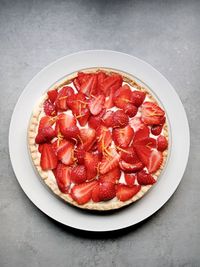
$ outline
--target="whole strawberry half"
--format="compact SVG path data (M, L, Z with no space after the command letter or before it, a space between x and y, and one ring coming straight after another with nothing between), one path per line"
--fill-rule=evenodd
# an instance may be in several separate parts
M161 135L157 138L157 148L159 151L163 151L167 149L168 145L168 142L165 136Z
M110 182L104 182L99 184L99 197L101 201L107 201L113 199L116 195L115 184L114 184Z
M59 163L54 171L54 173L56 180L58 186L61 192L66 194L67 192L68 194L70 186L71 182L71 178L70 180L71 174L71 168L61 163Z
M124 184L118 184L116 187L116 195L119 200L124 202L130 199L140 191L141 187L141 185L134 185L130 187Z
M141 91L136 90L132 92L131 101L131 103L137 107L141 106L142 102L143 103L146 96L146 93Z
M134 117L137 113L138 112L138 108L134 105L130 103L127 103L123 108L124 111L130 118Z
M113 139L114 143L115 141L116 146L123 147L121 148L125 148L129 145L133 138L134 134L134 132L132 128L128 125L126 127L122 128L117 128L113 129L112 135Z
M90 128L92 128L96 130L102 123L102 118L105 112L105 109L102 109L102 110L99 114L95 116L91 115L88 120L88 124Z

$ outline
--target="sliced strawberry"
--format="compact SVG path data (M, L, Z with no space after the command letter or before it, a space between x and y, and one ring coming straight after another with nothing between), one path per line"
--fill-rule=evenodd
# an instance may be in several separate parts
M58 91L55 89L51 90L50 90L47 92L48 96L49 99L52 104L54 103L58 95Z
M99 197L101 201L107 201L114 198L116 195L115 184L108 182L103 182L105 183L100 183L99 186Z
M60 115L59 113L56 123L56 127L55 129L57 133L62 132L60 133L64 133L64 130L69 127L76 126L76 120L73 115L72 115L61 113Z
M109 109L113 107L114 105L114 98L115 88L111 88L110 90L110 94L106 97L106 100L104 106L106 109Z
M48 126L43 128L38 132L38 133L35 139L36 144L39 144L51 141L56 135L56 133L54 129L50 126Z
M151 157L151 149L148 147L141 145L135 145L134 143L134 148L136 152L138 157L145 166L148 166L150 155Z
M161 152L156 150L153 150L150 155L147 166L147 168L149 172L149 173L153 173L157 171L160 167L163 161L163 156Z
M104 152L110 145L112 141L112 135L110 131L110 130L105 127L102 126L101 129L101 133L98 139L98 149L100 152Z
M107 78L102 81L104 82L102 82L100 87L102 92L104 93L104 95L108 96L110 93L111 89L116 90L122 86L122 82L123 82L122 76L117 74L114 74L107 77Z
M46 99L43 105L44 111L46 115L50 116L54 116L58 113L57 112L55 105L50 102L51 101L47 99L47 101Z
M76 184L80 184L86 181L87 180L87 176L86 169L84 165L76 165L78 166L74 166L71 170L71 181Z
M102 111L104 104L105 100L105 96L103 95L98 95L97 97L93 97L90 101L89 104L89 108L92 115L97 115Z
M90 128L97 129L102 123L102 118L105 113L105 109L103 109L99 114L95 116L91 115L88 120L88 124Z
M71 182L71 178L70 180L71 174L71 168L61 163L60 162L54 172L54 173L56 180L58 186L61 192L66 194L67 192L68 194L70 186Z
M108 110L102 118L103 124L107 127L112 127L113 125L113 114L114 112L110 110Z
M156 181L151 174L148 173L144 170L143 170L137 173L137 180L140 185L151 185L155 183Z
M80 132L79 128L75 125L75 126L68 127L63 130L62 133L65 138L69 140L76 139L78 139L80 136Z
M41 118L39 124L38 131L39 131L43 128L48 126L52 126L55 122L56 121L56 117L45 116Z
M131 118L135 116L137 114L138 108L134 105L130 103L128 103L123 107L125 108L123 108L126 114Z
M94 95L97 89L97 75L95 74L91 74L90 77L81 83L80 90L83 94L88 95L86 96Z
M81 84L87 81L91 76L91 74L90 73L78 72L77 78L79 83Z
M131 100L132 104L136 106L137 107L141 106L142 102L143 103L146 96L146 93L141 91L136 90L132 92Z
M119 163L119 165L121 169L122 170L126 172L137 172L143 169L144 167L143 163L139 161L139 162L134 163L130 164L132 163L128 163L122 160L120 160Z
M132 92L130 88L126 83L125 85L124 85L117 90L114 95L114 101L115 105L119 108L122 108L123 109L127 104L128 103L132 102L131 101Z
M117 146L124 148L125 148L129 145L133 138L134 134L134 132L132 128L128 125L127 126L123 128L119 128L113 129L112 135L113 139L113 140Z
M84 129L80 129L80 135L82 144L81 148L86 151L90 150L94 143L95 143L96 139L96 131L94 129L90 128L82 128Z
M44 171L49 170L55 169L57 166L58 161L56 156L51 146L51 144L44 144L43 147L41 155L40 164L41 167Z
M74 156L76 159L78 164L84 164L85 152L86 154L85 150L84 150L80 148L76 148L76 150L74 152Z
M156 136L160 135L161 131L162 133L162 127L164 126L160 125L152 125L151 129L151 133Z
M114 183L114 184L120 179L121 175L121 171L119 167L115 168L105 174L103 174L99 176L99 180L101 183L106 182Z
M86 168L87 176L87 180L90 180L96 177L97 173L97 168L99 163L99 159L98 155L93 153L87 152L86 151L84 159L84 163Z
M97 184L92 191L92 196L91 197L93 202L100 202L101 201L99 193L99 184Z
M52 147L54 151L56 154L57 156L57 154L61 148L65 146L68 142L67 140L63 139L62 140L58 139L56 140L52 143Z
M102 82L109 76L107 75L106 74L106 73L102 71L99 71L97 74L97 79L98 89L102 88L101 87Z
M168 145L168 142L165 136L161 135L157 138L157 148L159 151L163 151L167 149Z
M138 162L141 160L139 160L137 155L133 147L131 147L133 146L129 147L125 149L120 151L120 158L128 163L129 163L133 164Z
M155 148L156 148L156 140L153 138L149 137L147 138L138 140L134 142L134 146L144 146L150 149Z
M118 184L116 190L116 195L119 200L124 202L130 199L140 191L141 187L140 185L134 185L130 187L126 185L122 184Z
M146 124L148 125L161 124L162 121L164 116L165 116L165 112L157 105L155 103L149 102L144 102L142 105L141 113L142 121Z
M64 111L68 109L67 102L67 98L70 96L74 95L74 91L72 87L68 86L63 86L61 90L59 90L57 98L55 102L56 105L58 109L62 110Z
M71 193L71 197L80 205L82 205L86 203L91 199L92 193L92 192L94 188L98 183L97 181L91 181L89 182L85 182L81 184L76 185L72 188Z
M141 120L140 117L134 117L129 120L129 124L134 130L134 132L137 132L140 128L144 126L144 124Z
M77 117L77 118L79 122L79 123L82 127L85 126L88 121L89 115L90 117L90 113L88 109L89 108L82 108L81 112Z
M78 91L80 91L81 86L78 79L76 77L73 81L73 83L75 87L77 90Z
M125 111L119 110L118 110L114 112L113 115L113 127L123 127L127 125L128 125L129 120L128 115L123 112Z
M147 126L144 124L142 124L139 129L135 132L134 141L135 142L138 140L144 139L149 137L150 131L148 127L149 126Z
M74 160L74 147L72 143L68 142L66 142L65 145L64 145L60 148L59 149L57 152L57 156L60 161L66 165L69 165L73 164Z
M108 172L117 167L118 167L119 163L119 155L115 149L113 148L109 148L111 149L107 149L108 154L104 155L99 167L99 170L100 174L104 174Z
M40 144L39 143L38 148L39 153L42 153L43 148L44 144Z
M130 173L125 173L124 177L125 177L126 184L131 187L132 186L133 186L137 177L136 174Z

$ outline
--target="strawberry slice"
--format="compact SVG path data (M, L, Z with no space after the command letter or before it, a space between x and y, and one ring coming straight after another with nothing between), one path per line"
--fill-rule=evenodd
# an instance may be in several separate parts
M75 125L75 126L68 127L63 130L62 133L65 138L69 140L74 140L72 139L78 140L76 139L80 138L80 132L79 128Z
M35 139L36 144L39 144L51 141L55 136L56 138L56 133L54 129L50 126L49 126L42 128L38 133Z
M52 104L54 104L55 101L58 95L58 91L55 89L51 90L50 90L47 92L48 96L49 99Z
M52 148L54 151L57 156L58 151L68 143L68 141L64 139L60 140L61 139L59 139L55 140L52 144Z
M122 170L126 172L137 172L143 169L144 167L143 163L139 161L140 162L133 163L133 164L125 162L126 161L121 160L119 163L119 165L121 169Z
M153 177L153 176L149 174L144 170L143 170L137 173L137 180L140 185L151 185L155 183L156 181Z
M134 130L134 132L137 132L140 128L144 126L144 124L141 120L140 117L134 117L129 120L129 124Z
M141 91L136 90L132 92L131 100L132 104L136 106L137 107L141 106L142 102L143 103L146 96L146 93Z
M147 137L149 138L141 139L134 141L134 147L135 145L138 146L144 146L150 149L155 148L156 148L156 140L153 138Z
M104 182L99 184L99 199L102 201L107 201L113 199L116 195L115 184L108 182Z
M98 155L93 153L87 152L86 151L84 159L84 163L86 168L87 176L87 180L90 180L96 177L97 173L97 168L99 163L99 159Z
M92 115L89 117L88 124L90 128L97 129L102 123L102 117L105 113L105 109L103 109L98 115L94 116Z
M150 174L151 173L155 173L160 167L163 161L163 156L161 152L156 150L153 150L150 155L147 166L147 168Z
M98 150L101 152L107 151L106 150L110 145L112 141L112 135L110 131L110 130L103 126L99 127L99 128L97 132L98 136Z
M63 86L61 90L59 90L57 98L55 101L56 107L59 109L64 111L68 109L67 102L67 98L70 96L74 95L74 91L72 87L68 86Z
M118 108L122 108L123 109L126 105L126 104L131 102L131 100L132 92L130 88L126 83L125 85L124 85L117 90L114 95L114 103Z
M55 169L57 166L58 161L56 156L51 146L51 144L44 144L43 147L41 155L40 164L41 167L43 171Z
M56 125L55 129L57 133L62 132L60 133L64 133L65 129L69 127L76 126L76 120L73 115L71 115L62 113L60 115L59 113L56 123Z
M124 114L126 113L122 110L118 110L114 112L113 115L113 127L123 127L127 125L128 125L129 121L129 118L127 114Z
M92 196L91 197L92 201L96 203L96 202L100 202L101 201L99 193L99 184L97 184L92 191Z
M110 110L108 110L102 118L102 120L103 124L107 127L112 127L113 125L113 114L114 112Z
M161 124L162 120L163 122L163 117L165 116L165 112L157 105L155 103L149 102L145 102L142 104L141 113L142 121L146 124L148 125Z
M86 181L87 180L87 176L86 169L84 165L76 165L78 166L74 166L71 171L71 181L76 184L80 184Z
M44 144L40 144L39 143L38 148L39 153L42 153L43 148Z
M66 142L65 145L64 145L60 148L59 149L57 152L57 156L60 161L66 165L69 165L73 164L74 160L74 147L72 143L68 142Z
M130 173L125 173L124 177L125 177L126 184L130 187L132 187L135 183L137 177L136 174Z
M134 134L134 132L132 128L128 125L127 126L123 128L119 128L113 129L112 136L114 141L116 145L120 147L125 148L129 145L133 138Z
M134 148L136 152L138 157L145 166L148 166L149 162L149 159L151 155L151 149L148 147L142 145L138 145L134 144Z
M109 76L107 75L106 74L106 73L102 71L99 71L97 74L97 82L98 90L100 90L102 82Z
M122 86L122 82L123 82L122 76L117 74L114 74L107 77L107 78L103 80L100 86L101 91L105 94L104 95L108 96L110 93L111 89L113 89L115 91Z
M89 108L92 115L98 115L101 111L103 108L105 100L105 96L103 95L98 95L97 97L93 97L90 101L89 104Z
M81 141L82 143L81 148L86 151L90 150L94 143L95 143L96 139L96 131L94 129L90 128L82 128L84 129L80 129L80 135Z
M123 107L125 108L123 108L125 112L130 118L134 117L137 113L138 112L138 108L134 105L130 103L128 103Z
M71 196L73 200L74 200L80 205L82 205L86 203L91 199L92 193L93 190L98 183L97 181L91 181L89 182L85 182L81 184L76 185L72 188L71 192Z
M43 128L50 126L52 126L55 122L56 121L56 117L45 116L41 118L39 124L38 131L39 131Z
M90 117L90 113L88 109L89 108L82 108L80 113L77 117L77 118L79 122L79 123L82 127L85 126L88 121L89 115Z
M160 135L161 131L162 133L162 127L164 126L160 125L152 125L151 129L151 133L156 136Z
M99 170L100 174L104 174L108 172L117 167L118 167L119 163L119 155L115 149L114 148L111 148L107 149L107 154L104 155L101 162L99 166Z
M147 126L144 124L142 124L139 129L135 132L134 141L135 142L138 140L145 139L149 137L150 131L148 127L149 126Z
M106 100L104 106L106 109L109 109L113 107L114 105L114 98L115 88L112 88L111 87L109 96L106 97Z
M168 146L168 142L165 136L161 135L157 138L157 149L158 151L162 151L166 150Z
M80 91L81 86L79 81L78 78L76 78L73 80L73 84L77 90L78 91Z
M85 154L86 153L83 149L77 148L76 149L74 152L74 156L77 162L77 164L81 164L80 165L84 164L84 160Z
M71 182L70 175L71 177L71 168L61 163L60 162L54 172L54 173L56 180L58 186L61 192L66 194L67 192L68 194L69 190Z
M121 171L119 167L115 168L105 174L100 175L99 177L99 181L102 183L107 182L114 183L114 184L120 179L121 175Z
M44 111L46 115L50 116L54 116L58 113L57 112L55 105L51 103L49 99L45 100L45 101L43 105Z
M133 164L138 162L141 160L139 160L137 155L133 147L132 146L125 149L126 150L121 150L120 153L120 159L126 161L128 163Z
M122 184L118 184L116 187L116 195L119 200L124 202L130 199L140 191L141 187L141 185L134 185L130 187L126 185Z
M84 94L88 96L92 95L96 95L95 94L97 87L97 75L94 74L90 74L90 75L86 80L82 81L80 88L80 91Z

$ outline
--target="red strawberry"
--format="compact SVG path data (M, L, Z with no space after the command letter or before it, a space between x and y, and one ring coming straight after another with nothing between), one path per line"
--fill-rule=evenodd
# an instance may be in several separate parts
M66 165L70 165L73 164L74 160L74 147L72 143L68 142L66 142L65 145L64 145L60 148L59 149L58 151L57 149L57 156L60 161Z
M79 83L80 84L85 83L87 80L88 82L88 80L91 76L91 74L90 73L78 72L77 79Z
M132 164L136 163L140 161L138 158L136 153L133 147L127 147L129 148L124 149L126 150L120 151L120 156L121 160L123 160L127 162L127 163L131 163Z
M74 91L72 87L67 86L63 86L61 90L59 90L57 98L55 102L56 105L58 109L65 110L69 109L68 108L67 103L67 98L73 95L74 95Z
M127 126L123 128L119 128L113 129L112 136L114 141L117 146L124 148L128 146L132 140L134 135L134 132L132 128L128 125Z
M87 176L86 169L84 165L76 165L78 166L74 166L71 171L71 181L76 184L80 184L86 181L87 180Z
M56 133L54 129L50 126L48 126L43 128L38 132L38 133L35 139L36 144L39 144L51 141L56 135Z
M102 117L105 113L105 109L103 109L99 114L95 116L91 115L88 120L88 124L90 128L96 129L101 125L102 121Z
M156 136L158 136L162 131L162 125L152 125L151 129L151 133Z
M137 132L140 128L144 126L144 124L139 117L134 117L129 120L129 124L134 130L134 132Z
M67 140L63 139L62 140L58 139L56 140L52 143L52 148L56 154L58 153L61 148L65 146L68 142Z
M136 174L129 173L125 173L124 175L125 179L127 185L131 187L132 186L134 185L136 178Z
M164 116L165 116L165 112L157 105L155 103L149 102L144 102L142 105L141 113L142 119L143 122L148 125L161 124L162 121Z
M119 180L121 175L121 171L119 167L115 168L105 174L100 175L99 177L99 181L102 183L107 182L114 183L114 184Z
M138 140L144 139L149 137L150 130L149 130L148 126L147 126L143 124L142 124L139 129L135 132L134 141L135 142Z
M105 127L101 127L101 133L98 139L98 149L100 152L104 152L110 145L112 141L112 135L110 131L110 130Z
M99 90L101 87L101 83L108 77L105 72L101 71L100 70L97 74L98 88Z
M51 144L44 144L43 147L41 155L40 164L41 167L43 171L55 169L57 166L58 161L56 156L51 146Z
M102 81L104 82L102 82L100 87L102 92L107 96L110 94L111 89L115 90L114 91L121 87L122 85L123 80L121 75L115 74L108 76L107 78Z
M150 155L147 166L147 168L149 172L149 173L153 173L157 171L160 167L163 161L163 156L161 152L156 150L153 150Z
M100 202L101 200L99 194L99 184L97 184L92 191L92 196L91 197L93 202Z
M112 127L113 125L113 114L114 112L110 110L108 110L102 118L103 124L107 127Z
M106 97L106 100L104 106L106 109L109 109L113 107L114 106L114 102L113 97L114 99L115 88L111 88L110 90L110 94Z
M39 143L38 148L39 153L42 153L43 148L44 144L40 144Z
M48 126L52 126L55 122L56 121L56 117L45 116L41 118L39 124L38 131L39 131L43 128Z
M151 185L155 183L156 181L153 177L153 176L149 174L144 170L143 170L137 173L137 180L140 185Z
M79 123L82 127L85 126L88 121L89 115L90 117L90 113L88 109L89 108L82 108L81 112L77 117L77 118L79 122Z
M133 164L125 162L126 161L121 160L119 163L120 168L124 171L127 172L137 172L143 169L144 167L143 163L139 161L140 162L133 163Z
M124 85L117 90L114 95L114 103L118 108L122 108L123 109L127 104L128 103L132 102L131 101L132 92L130 88L126 83L125 85Z
M149 159L151 155L151 149L148 147L142 145L138 145L134 144L134 148L136 152L138 157L142 162L145 166L148 166L149 162Z
M97 87L97 75L93 74L91 74L90 77L83 82L81 83L80 90L81 92L88 96L93 95L95 94Z
M141 187L140 185L134 185L130 187L126 185L122 184L118 184L116 190L116 195L119 200L124 202L130 199L140 191Z
M113 115L113 127L123 127L127 125L129 121L128 115L123 112L125 111L119 110L118 110L114 112Z
M136 106L137 107L138 107L143 103L146 96L146 93L144 92L135 90L135 91L132 92L131 100L132 104Z
M85 152L86 154L85 150L78 148L74 151L74 156L77 160L77 163L80 164L84 164Z
M109 148L111 149L106 149L108 150L108 154L104 155L99 167L99 170L100 174L104 174L108 172L117 167L118 167L119 163L119 155L115 149L113 148Z
M134 105L130 103L128 103L124 106L124 110L127 115L131 118L133 117L137 114L138 108Z
M90 150L94 143L95 143L96 139L96 131L94 129L90 128L82 128L84 129L80 129L80 135L82 144L81 148L86 151Z
M71 178L71 168L64 165L65 164L59 163L57 167L54 172L54 173L56 180L58 186L61 192L66 194L67 193L68 193L70 187L71 181L70 176Z
M76 120L73 115L65 114L63 113L58 115L58 118L56 122L56 127L55 129L57 133L62 132L60 133L64 133L65 129L69 127L76 126Z
M82 205L86 203L91 199L92 193L92 192L94 188L98 183L97 181L91 181L89 182L85 182L81 184L76 185L72 188L71 193L71 197L80 205Z
M165 136L161 135L157 138L157 148L159 151L163 151L167 149L168 145L168 142Z
M50 116L54 116L58 113L57 112L55 105L50 102L51 101L47 99L47 101L46 99L43 105L44 111L46 115Z
M100 183L99 186L99 197L101 201L107 201L114 198L116 194L115 185L115 184L108 182L103 182L105 183Z
M58 91L55 89L51 90L50 90L47 92L48 96L49 99L52 104L54 103L58 95Z
M96 177L97 173L97 169L99 161L98 155L93 153L87 152L86 151L84 159L84 163L86 168L87 174L87 180L90 180Z
M147 137L149 138L141 139L134 141L134 146L145 146L150 149L155 148L156 148L156 140L153 138Z
M98 95L97 97L93 97L90 101L89 104L89 108L92 115L98 115L101 111L103 108L105 100L105 96L103 95Z
M80 87L81 87L78 79L76 77L73 81L73 83L75 87L77 90L78 91L80 91Z
M62 133L65 138L69 140L74 139L78 139L80 137L80 133L79 129L76 125L74 126L68 127L63 130Z

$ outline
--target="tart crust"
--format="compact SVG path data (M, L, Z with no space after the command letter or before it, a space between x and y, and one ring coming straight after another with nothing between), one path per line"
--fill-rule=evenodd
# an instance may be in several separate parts
M69 194L65 194L60 191L57 185L57 183L52 171L43 171L40 166L40 154L38 151L38 146L35 142L35 138L37 134L40 118L42 114L43 103L47 98L47 91L40 99L35 107L31 116L28 128L28 148L32 162L40 177L53 193L66 202L72 205L82 209L103 211L110 210L114 210L128 205L136 201L142 197L148 192L152 185L141 186L141 190L129 200L124 202L120 201L116 197L111 200L94 203L93 201L89 201L88 203L81 205L74 201ZM158 101L153 93L147 88L139 84L133 76L124 72L108 68L91 68L82 70L82 71L87 72L97 72L102 70L109 74L114 73L121 74L123 78L123 81L127 83L135 88L144 92L148 95L149 101L156 103L162 107L162 104ZM162 135L163 135L167 138L169 146L163 153L163 160L162 164L160 168L157 172L153 174L154 179L157 181L163 170L166 165L169 154L170 141L169 138L169 124L166 115L166 121L163 127ZM57 90L66 85L71 83L73 78L77 76L77 71L56 83L50 88L46 91L53 89Z

